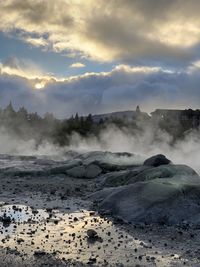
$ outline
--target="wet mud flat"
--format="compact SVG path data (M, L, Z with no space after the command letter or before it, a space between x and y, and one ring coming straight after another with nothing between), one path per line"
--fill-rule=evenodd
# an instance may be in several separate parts
M0 177L1 188L0 193L0 266L16 266L127 266L200 266L200 230L192 227L152 225L125 223L112 217L108 214L99 214L89 196L94 190L99 190L98 185L98 181L94 179L79 179L62 174L46 175L40 175L40 176L28 174L24 175L6 175L4 172ZM28 162L23 159L21 163L24 167Z
M39 201L34 201L35 206L28 206L32 203L31 199L23 198L27 205L1 203L0 214L2 222L0 228L1 251L4 255L4 259L0 266L18 266L29 266L30 262L43 266L45 258L46 266L106 266L190 266L192 260L194 262L194 266L198 266L199 248L199 232L172 228L158 228L142 225L125 225L118 222L113 222L110 218L99 216L97 212L89 210L89 203L82 200L72 199L61 201L59 207L54 207L55 199L52 199L47 208L37 208L35 204L39 204L43 197L39 194L35 196ZM94 236L87 236L90 229L96 232ZM191 235L193 240L193 245L197 250L191 250Z

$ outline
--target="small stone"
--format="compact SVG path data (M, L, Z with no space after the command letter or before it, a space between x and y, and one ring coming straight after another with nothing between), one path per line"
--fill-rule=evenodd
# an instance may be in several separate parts
M98 235L96 231L92 229L88 229L87 232L88 239L89 238L96 238Z

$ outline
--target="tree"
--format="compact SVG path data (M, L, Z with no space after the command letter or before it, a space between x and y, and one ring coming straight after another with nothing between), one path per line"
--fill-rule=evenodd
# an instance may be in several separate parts
M28 114L27 110L23 107L20 107L17 113L17 115L20 119L24 119L24 120L28 118Z
M77 112L75 115L74 121L75 119L75 122L79 122L79 116Z
M9 104L4 110L4 116L11 117L14 115L16 114L14 113L16 113L14 109L11 100Z

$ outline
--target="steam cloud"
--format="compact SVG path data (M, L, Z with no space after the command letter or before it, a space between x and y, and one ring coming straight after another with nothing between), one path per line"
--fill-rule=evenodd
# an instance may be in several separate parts
M140 156L141 162L150 156L161 153L167 156L173 163L180 164L185 164L193 168L200 173L200 165L199 167L200 155L199 153L200 149L200 145L199 141L198 132L192 132L186 136L184 140L178 141L173 147L171 144L172 137L165 132L159 130L159 140L155 140L155 129L150 127L146 127L142 135L134 135L127 129L120 129L110 125L107 129L102 132L100 138L98 139L94 137L93 138L85 139L76 134L73 135L71 141L70 149L75 150L87 151L98 150L117 152L129 152L134 153Z
M198 132L193 131L182 140L177 142L172 147L171 143L172 137L165 132L158 130L157 135L159 139L155 138L155 129L148 126L144 129L143 133L133 135L130 129L124 128L125 129L120 129L110 124L106 129L102 131L99 138L92 136L88 138L83 138L75 132L71 137L70 145L66 147L59 147L48 142L44 142L38 146L34 140L27 141L23 141L13 135L7 133L5 129L0 128L0 154L7 154L30 155L35 155L39 156L44 155L56 159L64 159L66 155L65 153L70 150L74 150L79 152L98 151L124 152L128 152L136 154L136 161L141 163L150 156L160 153L165 155L176 164L186 164L190 166L200 173L200 168L199 164L200 156L199 152L200 150L200 146Z

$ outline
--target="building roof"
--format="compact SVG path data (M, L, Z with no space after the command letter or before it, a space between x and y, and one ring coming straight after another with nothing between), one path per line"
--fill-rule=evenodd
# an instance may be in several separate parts
M158 115L156 114L161 115L172 113L170 114L175 113L177 113L175 114L183 112L185 110L171 109L156 109L155 111L151 112L151 115Z

